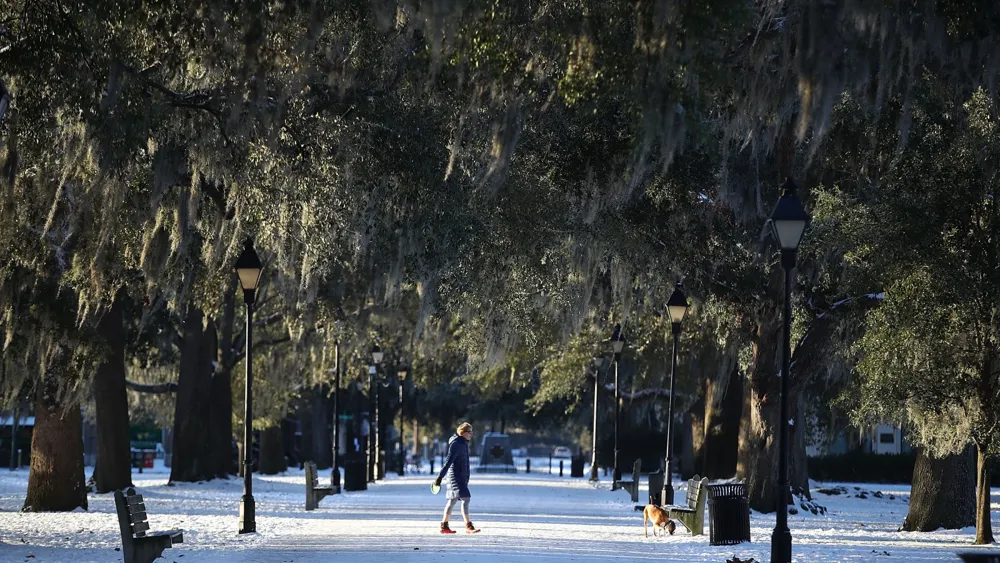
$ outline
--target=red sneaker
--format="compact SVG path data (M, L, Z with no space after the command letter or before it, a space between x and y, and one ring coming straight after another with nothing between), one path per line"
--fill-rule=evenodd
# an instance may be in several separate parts
M442 522L441 524L440 533L443 534L454 534L457 532L451 529L450 530L449 523L447 522Z
M471 521L466 524L466 533L469 534L473 534L478 533L481 531L479 529L475 528Z

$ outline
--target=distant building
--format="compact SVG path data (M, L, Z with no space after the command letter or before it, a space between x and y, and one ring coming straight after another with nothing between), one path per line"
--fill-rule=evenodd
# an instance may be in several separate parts
M877 424L872 427L863 429L852 427L845 427L836 432L831 440L825 441L819 440L807 446L806 452L809 457L842 454L859 449L864 452L878 454L897 454L908 453L912 451L912 447L906 440L906 431L897 426L889 424Z

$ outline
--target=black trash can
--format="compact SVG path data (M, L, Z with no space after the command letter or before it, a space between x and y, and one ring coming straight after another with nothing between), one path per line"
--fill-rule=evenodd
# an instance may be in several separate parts
M649 503L657 506L661 506L661 496L665 481L663 472L659 468L658 470L648 473L648 493Z
M367 469L364 454L352 453L345 456L344 463L344 491L358 491L367 489Z
M584 477L584 456L579 455L571 458L571 477Z
M709 511L710 531L710 545L731 545L750 541L749 505L746 487L743 483L728 483L716 485L708 485L708 493L707 502Z

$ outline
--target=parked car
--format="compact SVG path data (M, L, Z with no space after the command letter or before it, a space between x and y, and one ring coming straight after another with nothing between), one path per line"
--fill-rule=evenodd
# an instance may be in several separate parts
M567 447L563 446L557 446L553 451L553 457L558 458L571 458L572 454L571 450Z

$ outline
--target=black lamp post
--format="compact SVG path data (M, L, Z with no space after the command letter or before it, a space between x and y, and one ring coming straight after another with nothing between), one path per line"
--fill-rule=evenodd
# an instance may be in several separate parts
M667 307L672 326L672 360L668 403L666 449L665 458L664 485L661 495L661 506L673 504L674 500L674 490L672 484L671 472L673 427L673 411L675 378L677 363L677 351L679 338L681 331L681 323L688 307L687 299L682 290L681 282L678 281L672 294L667 303Z
M404 383L408 373L406 369L402 369L398 371L399 397L399 440L398 476L403 476L405 471L404 437L403 439L404 430L404 415L403 411L404 403Z
M339 441L340 437L339 428L339 406L340 384L340 376L339 339L335 343L335 374L334 391L333 412L332 445L333 462L331 476L331 485L335 493L340 493L340 474L338 465L339 451Z
M614 353L614 437L613 472L613 488L617 487L618 483L621 479L621 475L619 465L619 455L618 432L620 413L619 369L619 364L623 348L625 343L620 324L616 324L612 336L612 345Z
M252 493L252 344L253 312L255 297L263 266L253 247L252 239L247 239L243 251L236 261L235 268L241 286L243 290L246 307L246 346L245 367L245 402L244 425L244 459L243 463L244 477L244 488L240 503L239 518L239 534L256 532L255 519L255 503Z
M598 410L599 400L600 378L600 370L595 368L594 404L593 410L592 455L590 476L589 480L596 483L599 479L598 471L599 473L597 452L598 436Z
M384 354L377 344L373 347L371 352L373 363L369 370L370 378L370 393L371 408L372 412L371 417L372 422L369 439L369 447L371 451L370 459L371 463L369 482L375 482L379 477L380 449L381 445L379 435L379 411L378 406L379 402L378 389L379 385L378 380L377 367L382 361Z
M791 288L794 281L793 276L798 247L810 217L795 193L796 186L789 177L782 186L783 192L771 215L770 221L773 233L781 249L782 267L785 275L782 356L782 367L780 379L779 434L778 438L779 452L779 470L776 505L776 525L772 534L771 557L772 563L791 563L791 536L787 521L787 508L789 491L788 476L788 455L789 433L788 408L788 383L790 367Z

